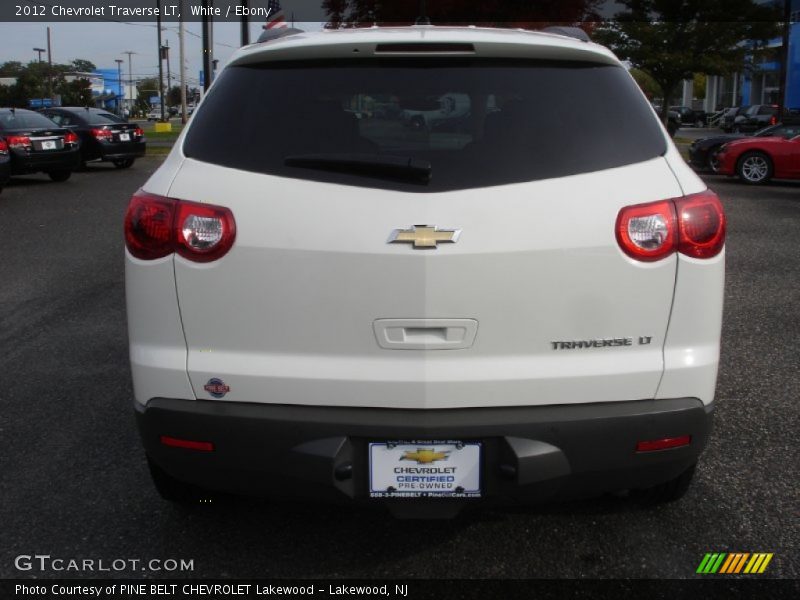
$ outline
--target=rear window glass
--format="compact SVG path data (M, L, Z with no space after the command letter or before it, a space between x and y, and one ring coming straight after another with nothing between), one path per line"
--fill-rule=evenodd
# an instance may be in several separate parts
M186 155L199 160L233 168L288 177L425 192L488 186L565 176L626 165L659 156L667 150L664 135L649 105L623 68L591 63L475 60L413 61L399 59L345 63L277 63L229 67L223 72L194 118L183 147ZM362 164L357 170L325 165L355 155L362 162L387 160L429 165L429 179L406 180L401 173L373 173ZM323 157L323 162L302 164L302 157Z
M0 113L0 130L28 129L54 128L58 125L46 117L37 113L20 110L15 111L6 111Z
M91 112L84 118L89 125L104 125L122 123L127 123L124 119L110 113L95 113Z

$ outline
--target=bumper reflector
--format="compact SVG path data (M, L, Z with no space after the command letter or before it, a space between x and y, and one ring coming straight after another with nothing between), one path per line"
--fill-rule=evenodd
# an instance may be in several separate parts
M692 436L687 435L683 436L647 441L638 441L636 447L636 452L646 452L662 450L686 446L690 444Z
M164 435L160 435L160 440L163 445L199 451L208 452L214 451L214 446L212 442L197 441L180 439Z

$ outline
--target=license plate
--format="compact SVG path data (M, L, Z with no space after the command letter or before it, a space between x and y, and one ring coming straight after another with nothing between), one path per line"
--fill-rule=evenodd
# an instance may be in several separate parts
M130 141L130 134L126 133L121 133L119 136L120 141Z
M481 444L476 442L436 441L406 442L391 442L369 443L370 496L374 498L423 497L480 497L480 470Z
M43 141L41 142L42 150L53 150L57 148L57 145L55 140L46 140L48 141Z

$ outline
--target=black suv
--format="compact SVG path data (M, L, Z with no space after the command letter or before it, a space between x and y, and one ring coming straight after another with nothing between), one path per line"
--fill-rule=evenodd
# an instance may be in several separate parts
M53 181L65 181L71 176L71 172L80 165L79 139L76 133L61 127L43 115L30 110L10 108L0 108L0 134L7 144L11 160L11 175L46 172Z
M129 123L124 119L105 110L86 107L61 107L42 110L42 113L59 125L75 132L81 139L81 163L96 160L112 162L117 168L129 168L137 158L144 156L146 148L144 134L141 128L134 124Z
M738 133L749 132L753 132L768 126L777 124L778 120L778 105L759 104L750 106L744 114L739 114L734 118L733 125L733 132Z

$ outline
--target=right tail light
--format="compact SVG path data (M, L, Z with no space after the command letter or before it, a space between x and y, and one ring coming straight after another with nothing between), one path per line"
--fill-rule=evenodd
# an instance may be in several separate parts
M142 260L151 260L177 253L189 260L196 262L209 262L219 259L229 251L235 239L236 227L233 215L228 208L158 196L140 190L131 199L126 213L124 226L126 246L131 255Z
M725 243L726 221L723 209L718 197L713 191L708 190L699 193L673 199L624 207L618 214L616 225L616 237L621 249L629 256L639 261L655 261L666 257L676 251L693 258L710 258L719 254Z

